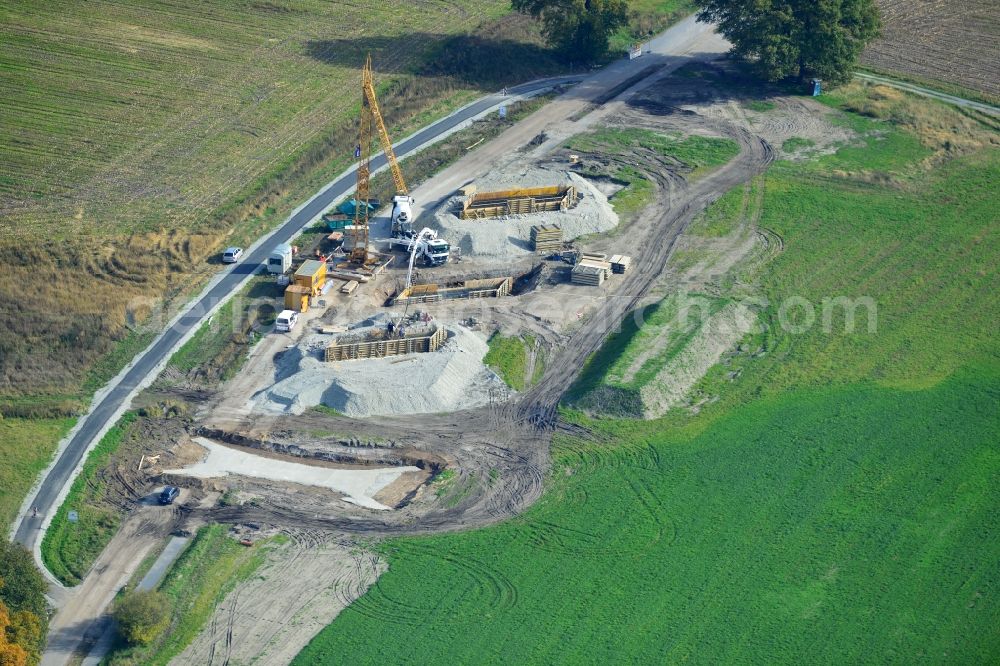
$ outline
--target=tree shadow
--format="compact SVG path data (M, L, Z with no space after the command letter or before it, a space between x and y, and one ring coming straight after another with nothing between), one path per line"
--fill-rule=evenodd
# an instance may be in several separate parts
M406 74L422 77L450 79L465 86L486 90L493 90L522 81L573 71L573 64L562 61L554 51L537 44L501 37L495 37L473 34L449 35L419 32L400 37L376 36L354 39L310 40L305 45L307 55L321 62L339 66L359 68L370 52L374 69L382 74L402 75ZM397 53L401 43L410 44L416 49L424 51L423 65L409 70L401 66Z
M681 106L736 101L749 110L764 112L770 110L774 105L770 98L802 93L789 83L772 83L759 79L726 56L721 55L713 60L696 59L681 65L668 75L626 101L627 105L653 115L698 115L692 111Z

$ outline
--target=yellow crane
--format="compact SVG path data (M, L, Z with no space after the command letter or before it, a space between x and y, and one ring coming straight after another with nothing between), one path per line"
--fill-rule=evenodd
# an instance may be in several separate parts
M412 201L408 195L408 190L397 160L376 98L370 53L362 71L362 101L359 131L359 142L356 152L359 162L357 174L356 203L354 224L350 234L352 245L350 258L353 263L363 264L368 262L369 228L369 217L370 167L373 121L395 183L397 195L394 199L393 220L393 234L396 235L399 217L406 224L409 220L409 205Z

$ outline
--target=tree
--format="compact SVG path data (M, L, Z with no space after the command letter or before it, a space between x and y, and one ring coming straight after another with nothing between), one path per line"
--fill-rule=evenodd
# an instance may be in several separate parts
M849 79L859 56L867 43L880 34L881 24L878 12L873 0L698 0L701 9L698 15L699 20L717 24L719 32L733 44L731 53L751 66L763 77L772 81L794 77L804 78L820 78L832 84L841 83Z
M0 666L5 666L26 664L31 665L37 664L44 649L47 626L47 605L44 595L49 586L35 565L31 553L21 546L0 538L0 614L2 618L0 633Z
M12 612L27 610L41 618L47 617L47 603L44 596L49 585L36 566L30 552L19 544L0 539L0 575L4 579L0 588L0 598Z
M0 666L25 666L28 662L28 651L18 642L17 631L10 616L6 605L0 600Z
M607 53L609 36L617 29L627 24L628 16L628 5L626 0L512 0L512 5L515 10L541 19L543 26L543 34L562 56L569 60L581 62L592 62L601 58Z
M128 643L144 645L153 641L166 627L169 621L169 614L166 599L162 594L153 590L146 591L128 591L116 602L113 613L113 617L117 622L121 633Z

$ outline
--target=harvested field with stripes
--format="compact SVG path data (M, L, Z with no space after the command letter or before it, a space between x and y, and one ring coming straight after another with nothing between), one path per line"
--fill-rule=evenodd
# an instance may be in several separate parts
M884 72L974 90L992 97L994 101L1000 98L1000 81L997 76L997 64L1000 57L1000 22L994 1L985 0L877 0L883 19L883 36L867 47L861 63Z

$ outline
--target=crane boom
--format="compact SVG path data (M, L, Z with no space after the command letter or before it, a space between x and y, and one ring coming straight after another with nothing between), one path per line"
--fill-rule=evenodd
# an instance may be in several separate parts
M409 193L400 168L377 101L371 67L371 58L369 54L363 74L363 94L374 119L380 141L393 177L396 188L397 194L404 195Z
M350 255L351 262L363 264L368 262L369 226L370 165L373 121L394 180L398 196L408 196L408 190L396 157L380 110L375 92L370 53L362 71L362 101L357 154L359 161L357 175L355 218L351 233L352 247Z

